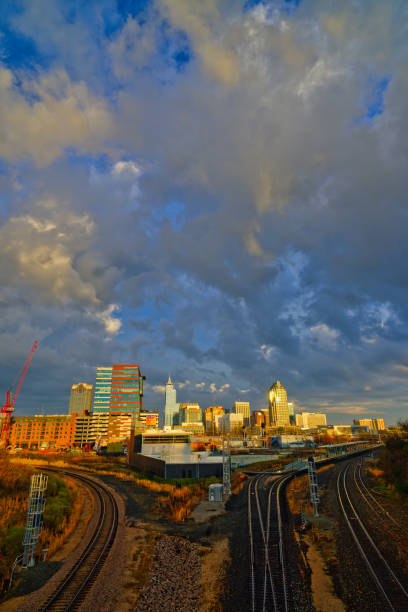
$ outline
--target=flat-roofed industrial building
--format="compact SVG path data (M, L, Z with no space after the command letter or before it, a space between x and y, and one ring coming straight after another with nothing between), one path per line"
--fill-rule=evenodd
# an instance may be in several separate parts
M177 430L148 430L142 433L131 436L128 454L128 464L143 472L150 472L165 478L202 478L210 476L222 477L222 457L210 455L207 451L196 453L191 452L191 438L188 432Z

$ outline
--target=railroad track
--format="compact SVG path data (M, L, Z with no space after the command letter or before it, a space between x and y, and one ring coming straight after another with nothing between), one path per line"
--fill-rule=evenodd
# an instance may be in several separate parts
M356 488L359 492L360 495L364 500L378 520L382 523L383 528L396 540L404 551L408 554L408 547L401 536L403 535L408 539L408 529L406 525L396 520L372 492L366 484L363 477L361 464L354 464L354 480Z
M282 487L291 476L286 475L272 482L267 490L267 480L272 474L265 473L251 479L248 486L248 505L250 590L252 612L272 610L279 612L288 612L290 607L288 590L284 540L285 534L281 504Z
M81 474L64 470L64 474L82 482L91 489L95 499L98 516L97 524L88 543L79 558L53 593L41 607L41 612L62 611L70 611L77 610L83 601L87 593L94 583L112 545L116 534L118 523L118 508L115 500L110 491L101 484ZM45 468L49 471L59 472L55 469Z
M386 609L398 612L408 609L408 587L401 581L382 554L370 534L369 529L358 512L351 498L351 487L354 483L351 477L350 462L339 471L337 482L337 494L341 510L348 529L367 568L375 587L383 601Z

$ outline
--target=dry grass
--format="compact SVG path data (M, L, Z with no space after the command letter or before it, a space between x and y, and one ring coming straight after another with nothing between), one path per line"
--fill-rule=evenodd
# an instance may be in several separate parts
M106 469L97 469L97 475L104 475L113 476L126 482L130 482L136 486L145 488L156 493L164 493L167 495L161 495L156 501L155 508L156 512L162 513L170 520L177 522L183 521L192 512L195 507L207 494L207 486L201 482L189 484L188 486L178 486L174 484L150 480L146 478L140 478L140 475L129 472L124 465L124 471L118 471ZM27 465L32 464L33 460L25 458L13 458L13 461ZM66 467L73 464L62 461L56 461L51 464L58 467ZM243 486L244 475L240 475L236 483L237 491ZM49 462L44 460L36 460L35 464L49 464ZM88 471L95 471L81 464L79 467Z
M384 477L384 471L373 467L369 467L368 470L368 472L377 478L381 478Z
M231 562L231 558L228 538L223 538L214 543L211 549L202 556L201 575L202 597L200 608L200 612L222 612L222 607L220 599L223 592L225 579L228 566Z
M317 473L321 473L330 469L334 467L334 463L326 465L325 465L316 470Z
M173 485L167 485L175 488L169 492L167 496L160 496L156 501L155 510L159 513L164 513L168 519L176 522L180 522L184 521L198 504L207 494L207 487L201 484L198 484L191 487L184 487L178 488Z
M243 488L245 485L246 480L247 482L248 477L246 474L238 473L240 472L236 472L232 474L231 483L231 490L232 494L238 494Z
M17 528L24 529L26 517L30 479L34 471L31 463L10 461L6 453L0 453L0 543L2 550L0 557L0 591L8 579L11 566L17 553L22 552L22 534L13 535L12 542L10 538ZM70 515L59 524L56 530L44 528L37 547L38 553L43 548L49 548L49 556L55 553L72 533L75 529L83 508L83 497L77 493L77 487L73 484L67 484L70 491L73 502Z
M314 513L309 501L309 489L308 476L304 475L293 479L289 483L286 488L286 495L290 511L293 514L300 514L302 507L304 512Z

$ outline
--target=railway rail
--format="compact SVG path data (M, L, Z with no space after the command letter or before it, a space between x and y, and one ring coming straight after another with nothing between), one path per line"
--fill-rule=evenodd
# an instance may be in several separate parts
M285 538L281 501L281 494L285 484L293 475L285 475L270 483L271 473L264 473L251 479L248 486L248 506L250 590L252 612L271 610L282 612L287 612L290 608L290 599L287 581L287 573L284 542Z
M343 517L350 533L373 581L375 587L383 601L387 609L397 612L408 609L408 588L396 574L377 546L371 534L368 526L363 520L352 500L351 490L353 486L358 494L362 492L358 485L356 473L356 467L349 463L339 470L337 481L337 495Z
M85 484L93 493L98 511L98 517L96 525L90 539L79 558L63 579L54 592L40 608L41 612L62 611L72 611L77 610L95 581L100 570L114 541L118 524L118 508L115 498L105 486L86 476L73 472L64 471L64 474ZM58 472L59 470L46 467L47 471Z
M406 525L399 521L392 515L372 492L365 482L362 471L363 466L359 463L354 465L354 474L353 474L355 486L362 498L375 516L376 520L380 522L383 528L399 545L403 549L405 553L408 553L407 539L408 537L408 529Z

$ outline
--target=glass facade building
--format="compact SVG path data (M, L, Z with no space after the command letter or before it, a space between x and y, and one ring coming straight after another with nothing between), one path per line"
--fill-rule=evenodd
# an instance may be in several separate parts
M109 413L110 409L111 387L112 371L112 367L97 367L96 381L95 385L93 407L93 413Z
M142 408L143 384L143 379L138 365L128 364L121 365L116 364L108 368L97 368L97 375L94 394L93 413L107 413L111 412L131 414L133 422L139 419L140 412Z
M187 424L196 423L202 423L202 412L200 407L198 403L182 403L179 407L179 421L180 425L183 423Z
M290 425L289 409L288 405L286 389L281 385L280 381L276 381L270 388L268 392L269 412L270 422L270 426L283 427Z

